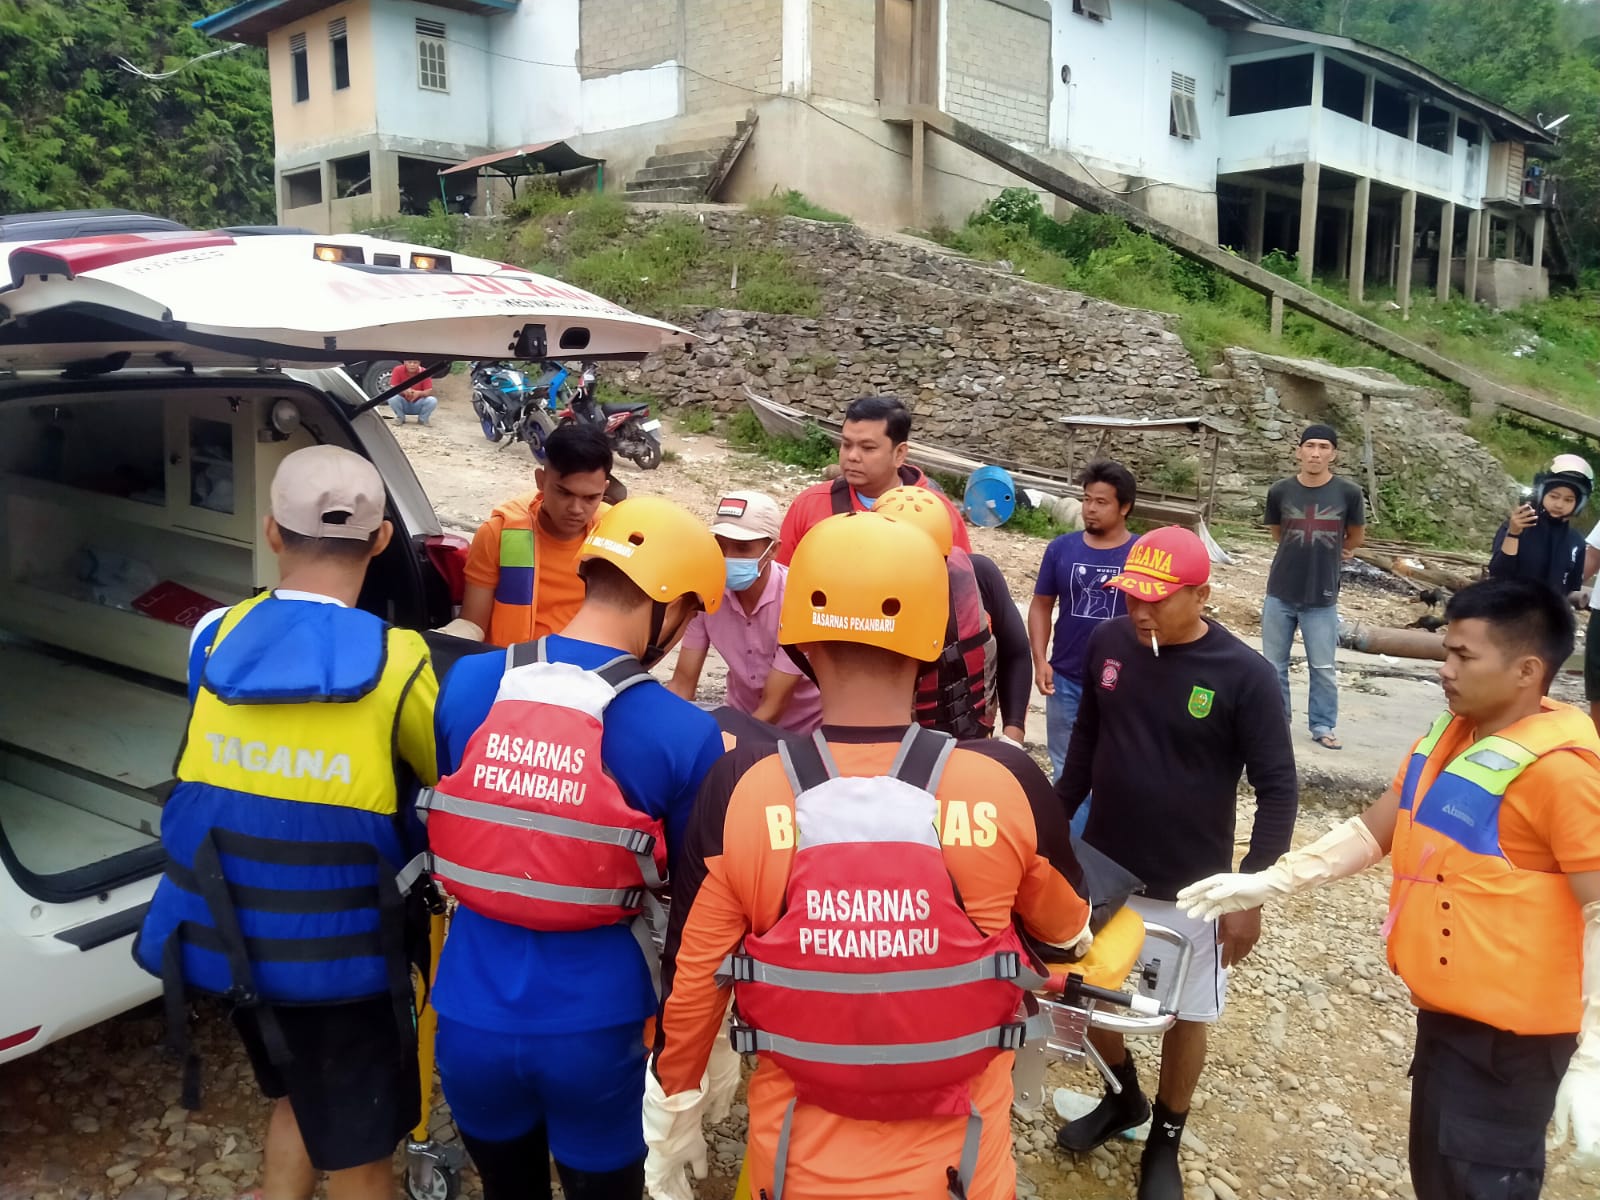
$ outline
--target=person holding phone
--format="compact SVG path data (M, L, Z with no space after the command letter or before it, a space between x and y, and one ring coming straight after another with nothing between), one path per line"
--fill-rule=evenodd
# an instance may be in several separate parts
M1488 570L1492 578L1523 578L1542 582L1565 598L1580 590L1584 576L1584 535L1572 525L1573 519L1585 509L1593 488L1593 472L1588 463L1578 455L1564 454L1553 459L1549 470L1536 475L1532 491L1513 509L1496 534Z

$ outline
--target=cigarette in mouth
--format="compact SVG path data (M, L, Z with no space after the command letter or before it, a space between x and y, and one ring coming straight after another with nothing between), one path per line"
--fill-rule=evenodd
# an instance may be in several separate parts
M1159 659L1159 645L1156 632L1152 629L1151 634L1151 647L1155 657Z

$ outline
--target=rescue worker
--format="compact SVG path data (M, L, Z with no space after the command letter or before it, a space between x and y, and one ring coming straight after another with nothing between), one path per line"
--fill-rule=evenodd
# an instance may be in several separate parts
M788 564L805 532L830 515L870 510L881 495L900 485L937 488L921 470L905 461L912 422L911 414L897 397L871 396L854 399L845 409L839 452L839 475L805 489L792 503L783 521L777 562ZM962 516L945 500L952 527L953 544L970 553L970 541Z
M987 737L1002 720L1003 735L1022 745L1033 674L1027 631L999 568L989 558L955 548L944 499L924 487L900 486L880 496L874 510L893 519L906 520L929 534L945 555L949 582L950 616L940 657L918 680L916 713L919 723L962 737Z
M164 979L172 1042L187 1052L185 991L219 995L235 1004L232 1016L262 1091L274 1102L264 1148L263 1193L275 1200L309 1200L322 1171L332 1200L377 1200L392 1195L392 1151L419 1119L419 1087L409 964L426 961L425 914L408 921L407 882L421 873L405 830L415 783L435 780L433 713L437 685L422 638L354 607L370 561L385 550L392 536L382 480L373 465L349 450L320 445L290 453L275 473L264 538L278 560L279 586L206 618L196 626L188 669L192 712L160 828L168 862L133 950L139 965ZM198 1104L197 1061L185 1062L185 1102Z
M582 423L566 423L551 432L545 443L545 464L535 470L536 490L498 505L474 536L465 571L466 583L459 617L444 631L503 647L560 632L581 606L585 593L577 571L580 555L604 507L614 463L612 451L603 433Z
M1209 920L1360 872L1389 854L1394 874L1385 929L1390 966L1403 978L1418 1008L1416 1048L1411 1066L1410 1167L1417 1200L1532 1200L1543 1185L1546 1126L1554 1112L1557 1144L1571 1131L1580 1157L1600 1157L1600 739L1586 714L1547 698L1548 688L1574 647L1574 619L1561 596L1533 579L1489 580L1459 591L1447 605L1446 659L1438 671L1449 707L1417 743L1384 795L1363 813L1255 874L1217 874L1184 889L1178 900Z
M944 641L948 582L940 550L922 531L871 513L825 519L808 533L794 556L779 640L806 655L822 694L824 725L812 741L736 748L710 772L695 807L674 889L662 979L667 989L645 1098L646 1184L655 1200L688 1200L687 1167L704 1176L700 1081L718 1034L732 981L736 1047L759 1054L748 1088L750 1193L777 1200L943 1198L952 1190L973 1200L1010 1200L1016 1185L1010 1122L1012 1052L1023 1029L1013 1022L1031 962L1016 929L1068 955L1087 950L1089 908L1068 881L1078 875L1064 817L1044 775L1020 749L992 740L959 743L911 721L916 678ZM920 991L895 986L901 971L918 971Z
M551 1156L568 1200L637 1200L642 1191L645 1150L640 1123L649 1022L658 1004L651 968L657 953L638 917L649 904L643 893L675 869L691 806L705 774L724 749L715 718L669 692L645 673L673 647L692 618L721 604L725 565L711 533L697 518L663 498L634 497L603 513L581 551L584 603L561 634L459 661L444 679L437 719L442 781L425 803L432 874L459 901L432 995L439 1020L437 1060L444 1093L483 1184L485 1200L549 1198Z

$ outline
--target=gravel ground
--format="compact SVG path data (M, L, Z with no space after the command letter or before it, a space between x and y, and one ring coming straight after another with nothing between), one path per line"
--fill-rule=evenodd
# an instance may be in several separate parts
M1384 963L1378 930L1386 903L1385 875L1376 870L1268 913L1262 943L1233 976L1227 1013L1213 1035L1211 1061L1196 1099L1183 1155L1190 1200L1320 1200L1405 1197L1406 1074L1414 1010ZM160 1016L152 1008L109 1022L0 1068L0 1200L174 1200L234 1196L257 1184L265 1109L219 1007L203 1008L197 1043L205 1054L206 1108L195 1115L178 1108L178 1068L160 1051ZM532 464L524 448L497 452L478 436L455 378L433 426L396 429L446 523L470 530L496 500L531 485ZM1139 1146L1123 1139L1076 1160L1054 1148L1057 1117L1048 1107L1031 1121L1015 1121L1022 1197L1131 1198ZM730 452L713 436L668 438L677 459L651 475L624 468L626 482L636 491L668 494L703 512L729 486L760 486L783 500L811 481L807 474ZM1264 541L1227 542L1237 561L1217 571L1214 602L1219 616L1240 634L1253 633L1270 552ZM1043 544L1002 530L980 530L973 541L1005 569L1019 600L1028 596ZM746 1110L738 1104L726 1124L709 1131L714 1173L697 1191L706 1200L730 1197L742 1150ZM1557 1154L1544 1195L1552 1200L1590 1200L1600 1193L1600 1172L1575 1170ZM1365 619L1400 625L1420 611L1395 595L1351 590L1342 604ZM1052 1066L1051 1085L1098 1093L1098 1076L1082 1064ZM1315 837L1328 823L1328 814L1312 809L1301 817L1300 840ZM1147 1087L1154 1084L1154 1047L1137 1048ZM720 672L709 666L703 696L720 687ZM436 1130L451 1136L442 1105L433 1117ZM480 1194L469 1169L463 1195ZM1241 834L1250 827L1247 802L1241 806Z

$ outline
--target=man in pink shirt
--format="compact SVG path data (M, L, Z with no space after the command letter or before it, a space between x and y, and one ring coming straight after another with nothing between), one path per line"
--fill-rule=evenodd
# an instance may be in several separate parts
M821 708L819 691L777 643L778 624L788 569L775 561L782 515L775 501L759 492L735 491L720 498L711 530L724 554L727 574L726 595L717 613L696 615L681 640L677 664L668 688L686 700L694 700L709 648L714 647L728 666L726 703L729 707L789 731L809 734L821 725Z

